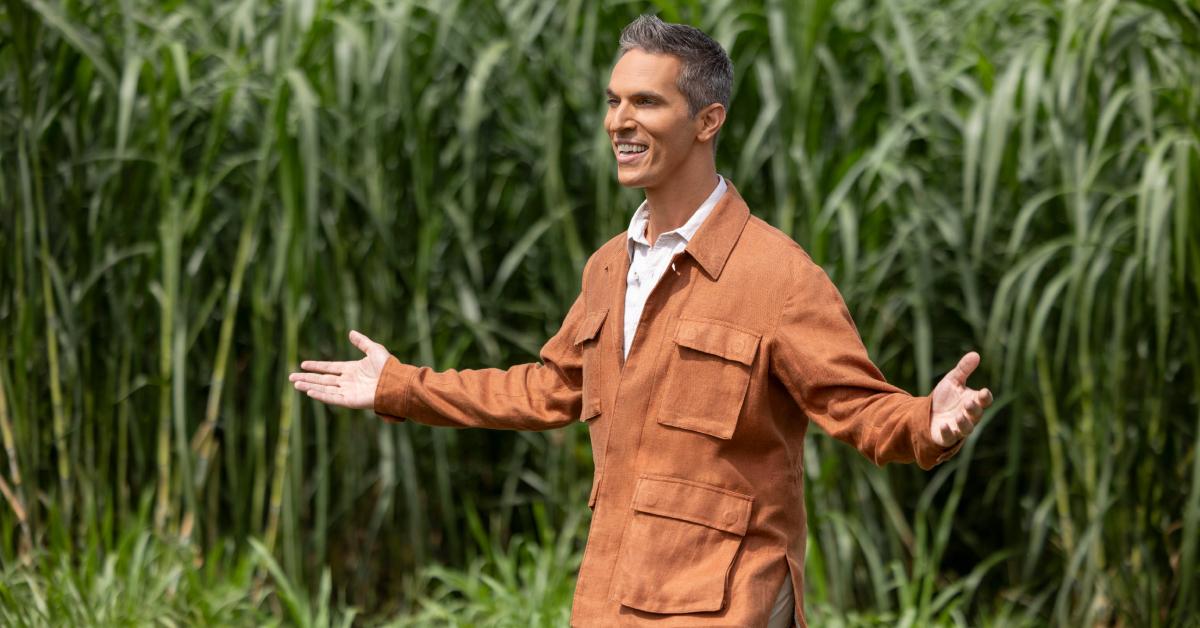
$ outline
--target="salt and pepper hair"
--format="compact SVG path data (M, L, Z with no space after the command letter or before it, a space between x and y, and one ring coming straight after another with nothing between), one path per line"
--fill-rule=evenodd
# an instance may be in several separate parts
M704 32L692 26L665 22L653 15L641 15L622 30L619 41L621 55L635 48L654 54L670 54L681 59L681 69L676 86L688 101L689 117L695 117L701 109L713 103L721 103L728 111L733 79L733 66L729 57L721 46Z

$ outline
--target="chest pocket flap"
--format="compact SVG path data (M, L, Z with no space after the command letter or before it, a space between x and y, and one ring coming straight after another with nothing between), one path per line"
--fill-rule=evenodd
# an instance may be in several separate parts
M680 319L675 336L675 342L682 346L737 362L749 366L752 362L760 340L759 335L715 322L696 319Z
M602 327L608 311L607 308L587 313L582 324L574 337L573 344L577 346L594 338L598 335Z

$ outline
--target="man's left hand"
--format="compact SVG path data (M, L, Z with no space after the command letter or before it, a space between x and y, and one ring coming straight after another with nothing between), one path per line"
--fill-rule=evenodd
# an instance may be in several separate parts
M977 390L967 387L966 380L978 366L981 359L977 352L968 352L959 362L936 386L931 394L932 409L931 426L931 436L935 444L942 447L951 447L969 435L981 418L984 410L992 404L993 398L991 392L986 388Z

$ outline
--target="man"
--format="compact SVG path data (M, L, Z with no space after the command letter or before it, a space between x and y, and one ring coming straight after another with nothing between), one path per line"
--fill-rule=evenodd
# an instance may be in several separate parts
M927 397L914 397L888 384L870 360L839 294L821 268L791 239L752 215L733 185L715 172L715 145L729 105L733 67L724 50L701 31L643 15L621 32L621 54L608 84L606 124L623 186L644 188L646 199L633 215L629 229L603 245L585 264L581 291L558 332L540 351L541 362L508 368L438 372L401 363L381 345L352 330L349 338L367 357L353 362L304 362L290 380L320 402L372 410L389 422L410 419L431 425L543 430L582 420L588 424L596 469L588 504L594 511L572 611L572 623L583 627L632 624L769 626L804 625L802 595L806 524L802 484L803 439L810 419L878 464L915 461L925 470L955 454L992 399L989 391L968 389L966 379L979 363L979 355L969 352Z

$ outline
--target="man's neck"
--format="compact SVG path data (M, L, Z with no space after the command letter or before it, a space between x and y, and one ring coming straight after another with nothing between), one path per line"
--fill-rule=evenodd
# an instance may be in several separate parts
M647 240L653 245L659 235L680 227L686 222L712 192L719 182L714 163L710 159L705 167L685 168L676 176L662 185L645 189L648 211Z

